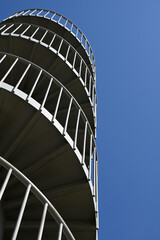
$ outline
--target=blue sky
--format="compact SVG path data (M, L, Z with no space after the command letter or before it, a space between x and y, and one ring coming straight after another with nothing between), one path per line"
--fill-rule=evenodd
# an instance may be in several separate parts
M79 1L71 0L67 1L39 0L30 0L24 1L20 0L8 1L1 0L1 20L15 12L28 8L40 8L49 9L64 15L75 23L85 34L89 40L95 55L97 70L98 122L98 134L97 143L99 155L99 199L100 221L99 240L160 240L160 122L160 0L154 0L83 0Z

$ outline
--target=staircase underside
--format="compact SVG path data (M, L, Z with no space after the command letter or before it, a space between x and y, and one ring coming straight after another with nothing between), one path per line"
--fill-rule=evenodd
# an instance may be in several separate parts
M86 176L76 155L65 139L53 125L38 111L31 106L26 102L13 94L3 89L0 89L0 128L1 136L0 155L9 161L23 173L38 187L57 209L68 225L76 239L94 239L95 233L95 222L94 203L91 191ZM24 187L13 178L10 181L2 203L6 220L5 227L6 234L4 239L8 239L9 235L12 231L12 229L17 217L18 211L20 207L24 193ZM27 233L32 229L36 232L36 226L38 226L39 210L41 207L33 196L30 196L29 203L29 207L25 214L19 239L26 235L23 239L27 239ZM54 239L54 228L49 218L44 239ZM5 172L0 168L0 180L4 180ZM31 218L33 222L29 220Z

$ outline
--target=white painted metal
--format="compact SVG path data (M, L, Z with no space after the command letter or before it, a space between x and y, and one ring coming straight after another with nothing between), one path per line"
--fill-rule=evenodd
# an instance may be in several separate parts
M46 30L44 34L40 40L40 42L42 42L48 32L48 30Z
M92 159L92 140L93 136L91 134L90 137L90 146L89 159L89 168L88 175L88 179L91 180L91 176L92 166L92 161L91 163Z
M0 83L2 83L6 77L7 77L14 67L18 61L19 59L17 57L16 59L8 70L4 76L0 81Z
M11 32L11 36L12 35L23 25L21 23L16 29L15 28L13 32Z
M77 146L77 138L78 132L79 122L81 111L79 108L78 113L77 120L75 132L74 146L74 150Z
M21 34L21 36L23 36L31 26L30 24Z
M62 95L63 87L61 87L59 94L58 99L55 110L52 121L53 123L55 119L56 118L58 109L60 102L61 97Z
M77 50L65 40L65 33L63 38L52 31L37 25L22 23L7 24L0 27L0 37L7 36L18 37L22 37L37 44L42 48L41 44L57 55L56 58L62 60L69 66L71 70L66 70L74 73L74 77L70 80L78 79L86 92L89 102L85 102L80 105L68 90L64 87L63 82L59 81L45 70L41 68L37 65L22 58L4 52L0 52L0 69L7 61L13 63L5 66L5 74L2 70L0 88L4 89L14 94L28 102L33 107L40 111L40 115L43 114L52 124L70 146L80 164L79 165L85 174L93 201L96 221L96 228L98 228L98 163L96 146L95 142L96 130L94 135L92 128L84 112L81 107L88 107L87 104L89 104L93 113L95 125L96 126L97 103L95 82L96 78L96 73L95 62L92 50L88 41L80 29L75 26L71 21L59 14L49 11L38 9L29 9L15 14L8 18L28 16L46 18L62 26L69 32L68 34L73 40L73 36L81 43L80 48L82 50L81 45L85 50L90 61L90 66L87 59L87 64ZM6 190L7 192L7 186L12 174L26 186L27 188L14 231L12 240L16 240L18 235L30 191L40 200L44 207L37 233L37 239L42 240L43 232L47 223L46 218L48 212L50 213L59 226L59 231L57 232L58 240L62 240L62 235L71 240L75 240L73 236L66 224L52 205L36 186L12 165L0 157L0 165L8 170L7 174L0 191L0 200ZM15 82L9 83L10 76L15 77L14 74L18 69L19 64L23 65L23 71L19 77ZM31 80L27 77L33 72L37 72L37 77L30 82L30 91L23 89L23 85L25 88L26 82ZM42 89L39 100L33 99L41 88ZM54 98L53 106L50 104ZM47 39L51 39L49 45ZM87 56L82 54L85 60ZM98 240L98 234L94 239ZM13 74L9 75L13 69ZM65 104L66 99L69 104ZM20 34L16 34L17 30ZM22 86L20 90L20 85Z
M86 152L86 143L87 131L88 123L86 120L85 127L84 135L83 146L83 151L82 160L82 164L86 163L85 162Z
M77 137L79 136L78 132L80 116L81 114L84 124L85 128L84 129L84 133L83 150L80 150L79 148L79 153L81 154L81 158L80 160L82 164L86 165L85 162L86 141L87 134L94 136L92 135L94 135L86 117L83 111L80 106L76 101L75 99L62 84L56 79L44 70L40 69L39 68L39 67L32 63L32 67L39 69L39 73L37 77L29 94L28 95L24 95L23 99L29 101L29 99L31 99L33 93L42 74L42 73L47 75L50 80L53 79L54 83L55 83L60 87L60 91L59 94L54 113L52 117L52 121L54 124L58 111L60 102L62 95L63 90L64 92L70 99L70 102L67 116L66 123L66 127L61 125L64 133L66 132L67 134L67 127L70 110L72 101L71 100L72 99L74 99L74 102L73 103L76 108L79 112L78 114L77 123L75 131L75 137L73 140L73 148L77 149L76 142L77 144ZM25 60L19 57L20 58L17 58L13 55L7 53L6 55L13 58L19 59L19 60L28 64L28 61ZM41 104L43 108L48 95L47 91L46 90L46 94L44 97L44 103L37 105L39 106L38 109L41 109ZM28 102L33 105L33 106L37 108L34 104L33 101ZM93 181L93 186L95 186L95 177ZM6 73L4 78L3 76L3 81L5 81ZM14 89L14 87L12 87L11 90L12 92ZM48 89L47 87L48 93L49 91L50 85ZM25 69L24 73L25 75L25 73L27 69ZM14 91L15 94L18 94L16 93L18 92ZM70 143L72 147L72 143L70 141ZM88 178L88 174L87 172L87 176ZM3 85L0 86L3 87ZM20 96L20 95L21 94L17 95ZM95 195L95 194L96 193L92 194ZM95 142L94 145L95 147ZM87 170L87 165L86 168Z
M77 52L74 53L74 58L72 66L73 70L74 68L77 55Z
M6 57L6 54L4 55L3 56L0 61L1 64Z
M3 25L0 29L1 30L7 25Z
M27 100L31 97L36 86L41 76L42 72L42 71L41 69L38 75L32 88L26 100Z
M0 200L1 200L7 185L11 175L12 171L12 169L9 169L4 182L0 191Z
M51 78L51 79L48 86L45 96L41 105L40 110L44 107L45 103L49 93L49 91L51 87L52 81L53 83L53 78Z
M66 119L64 128L63 132L64 136L67 130L68 122L70 113L73 100L73 98L71 98L70 101L69 105Z
M24 212L27 202L31 188L31 184L30 183L27 187L27 188L24 198L19 214L16 225L14 231L12 238L12 240L16 240L20 226Z
M63 226L63 231L62 230L62 226L60 232L62 235L61 231L62 231L68 240L75 240L75 239L68 227L62 218L54 207L50 202L36 186L23 174L11 164L4 159L5 158L0 157L0 166L1 166L8 170L8 172L7 176L9 176L7 181L6 183L6 179L3 184L3 185L7 185L9 178L11 175L11 174L15 176L18 180L26 186L27 186L27 188L22 204L17 221L12 238L12 240L16 240L20 226L21 222L30 192L32 192L37 199L44 205L44 210L42 216L38 237L41 237L43 232L43 229L45 221L46 211L48 211L57 223L58 225Z
M45 203L42 216L41 222L40 226L37 240L41 240L42 238L43 231L46 218L47 211L48 207L48 203Z
M42 12L46 12L46 13L43 17L45 18L48 14L49 13L53 13L53 16L49 18L52 21L56 22L56 23L61 25L67 30L68 30L67 25L68 20L71 24L71 29L69 31L79 40L77 37L78 33L77 32L78 31L80 35L81 36L80 41L85 50L86 51L92 66L94 72L95 74L95 62L93 52L89 43L89 42L85 36L79 28L73 23L69 20L63 16L54 12L46 10L38 9L32 9L28 10L25 10L23 16L30 15L40 17L40 15ZM18 16L15 14L19 14L22 12L18 12L7 19L12 18ZM53 21L53 18L57 15L61 17L56 21L55 18ZM62 19L66 20L65 24L60 23L60 20ZM74 25L75 29L76 27L76 35L72 30ZM33 14L37 11L39 11L39 13L37 14ZM31 10L32 12L29 15L29 13ZM96 79L96 77L93 78ZM88 44L88 49L87 47ZM93 59L93 64L92 62ZM5 20L7 20L6 18ZM83 40L84 38L84 42Z
M35 34L36 34L39 29L39 26L32 35L31 38L33 38Z
M53 37L49 45L44 42L43 41L45 37L44 35L48 34L47 33L43 35L42 40L41 38L40 43L44 46L48 48L55 53L59 54L59 52L63 44L69 45L68 46L66 56L63 56L59 55L60 58L68 64L68 66L75 70L74 71L74 72L77 76L84 86L86 86L86 91L88 95L89 98L90 96L90 86L88 87L86 82L87 80L87 75L88 73L90 78L91 84L92 89L94 84L95 87L95 83L90 71L88 68L88 67L85 62L76 50L65 40L58 35L48 30L46 31L50 32L53 36ZM35 41L35 39L38 44L39 40L35 38L33 38L39 29L40 30L45 30L45 31L47 30L41 27L37 27L38 26L34 25L33 24L28 26L28 24L24 24L22 25L27 27L26 28L20 35L12 33L5 33L14 37L24 37L24 33L25 34L25 38L27 38L28 40ZM58 47L58 51L52 47L51 46L53 43L56 37L56 36L60 39L60 43ZM68 61L68 55L70 51L71 48L73 52L74 50L74 55L73 62L70 67L70 63ZM79 58L81 62L80 65L80 69L78 72L75 68L75 64L77 56ZM33 36L30 36L26 34L28 29L32 27L36 27L37 28L36 29L32 35ZM85 79L83 79L80 73L81 72L82 62L84 67L85 65ZM92 105L94 105L94 99L95 95L93 93L92 97L91 102L92 100ZM8 28L4 30L6 32ZM15 23L15 27L16 29L16 25ZM1 32L0 34L3 35ZM95 105L94 108L95 110Z
M14 24L10 24L12 25L8 25L10 26L8 27L2 32L1 33L3 36L6 32L6 31L10 29Z
M62 238L62 233L63 225L64 224L60 223L59 227L58 240L61 240Z
M28 71L31 66L31 64L28 64L27 68L26 69L22 75L18 82L13 89L14 92L18 87L24 78Z
M62 46L63 40L64 39L62 39L59 46L58 50L58 54L59 53Z

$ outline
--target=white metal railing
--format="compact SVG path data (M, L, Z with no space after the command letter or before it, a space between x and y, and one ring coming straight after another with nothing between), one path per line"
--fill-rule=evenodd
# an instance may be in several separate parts
M96 68L95 61L92 49L86 37L78 27L72 22L65 17L55 12L47 10L39 9L30 9L26 10L20 11L12 15L3 21L10 19L14 17L25 16L33 16L46 18L57 23L58 24L62 26L67 30L72 33L81 44L85 50L89 58L94 75L94 80L96 80Z
M44 195L28 178L12 165L7 161L1 157L0 158L0 166L6 169L7 173L0 190L0 201L2 201L3 195L6 190L7 190L7 186L11 177L11 175L15 176L17 180L19 180L25 187L26 185L26 191L23 199L22 202L18 217L14 229L11 240L16 240L18 236L18 232L20 231L22 219L23 218L25 209L28 202L30 192L31 193L33 193L37 200L38 200L42 203L43 207L42 216L40 220L39 231L38 229L37 235L37 239L40 240L42 239L43 233L45 226L47 212L49 212L59 227L59 229L57 233L57 240L61 240L63 234L69 240L75 240L75 239L67 225L60 215L54 207L50 202Z
M59 81L46 71L42 69L38 66L22 58L6 53L0 52L0 88L3 88L17 95L26 101L43 114L55 126L68 142L73 149L84 169L88 179L91 184L92 191L95 201L96 209L98 212L98 192L97 194L98 188L97 184L98 178L98 164L97 153L96 149L95 138L89 123L81 107L75 99L65 87ZM25 89L25 82L29 89ZM78 116L75 118L76 114Z
M93 107L95 119L96 117L96 106L97 102L96 95L96 89L95 82L88 67L85 62L79 54L68 42L58 35L51 31L47 30L44 28L34 25L33 25L17 23L15 24L7 24L3 25L0 29L0 34L3 36L8 36L19 37L27 39L34 42L39 43L50 50L56 54L72 69L83 85ZM49 43L47 38L51 38L50 39Z

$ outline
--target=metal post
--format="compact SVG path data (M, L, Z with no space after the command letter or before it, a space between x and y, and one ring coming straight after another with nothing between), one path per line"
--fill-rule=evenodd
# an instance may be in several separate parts
M19 214L16 225L14 231L12 238L12 240L16 240L18 233L21 222L24 212L26 206L30 191L31 187L31 184L29 184L26 191L24 198Z
M10 168L7 174L1 189L0 192L0 200L1 200L7 185L11 175L12 171L12 168L11 170Z

